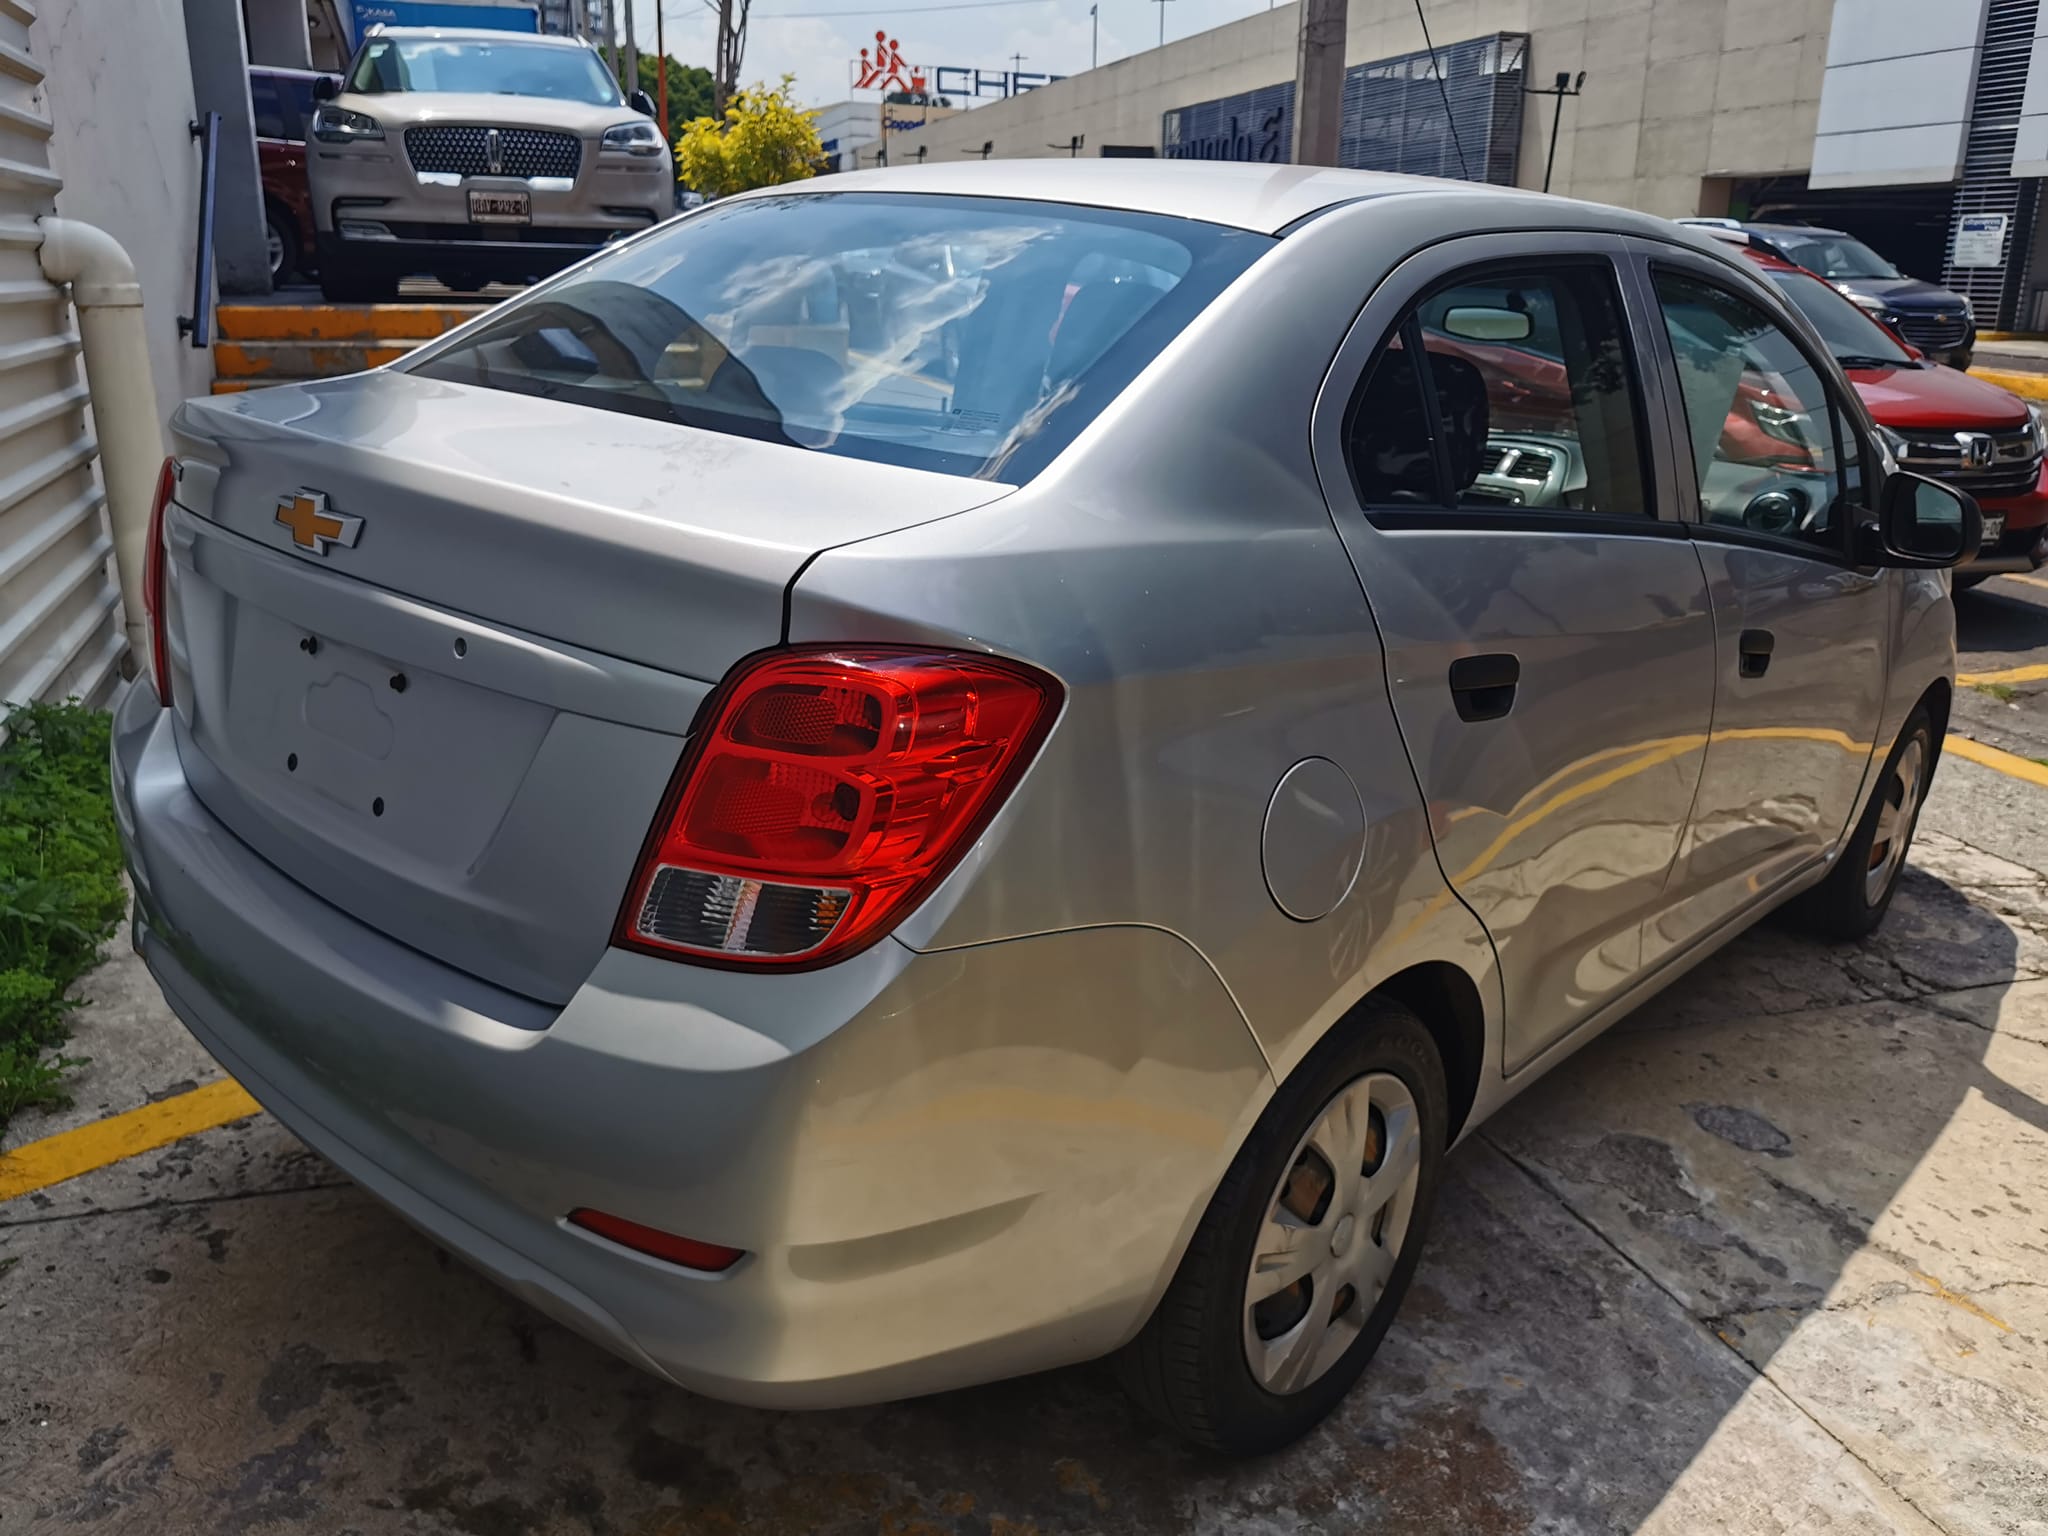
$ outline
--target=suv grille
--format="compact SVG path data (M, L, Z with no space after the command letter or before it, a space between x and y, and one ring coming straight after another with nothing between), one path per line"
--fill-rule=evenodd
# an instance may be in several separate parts
M574 134L534 129L431 125L408 128L404 136L407 155L416 172L471 176L500 175L523 178L544 177L574 178L580 170L582 144ZM499 164L495 169L491 163L492 140L495 136Z
M1905 339L1918 348L1930 352L1950 349L1962 344L1968 330L1968 320L1961 311L1899 312L1895 327Z
M2034 451L2030 431L2023 429L1989 433L1993 441L1993 461L1989 467L1973 468L1966 463L1964 446L1955 432L1903 432L1908 447L1902 461L1905 468L1952 483L1976 497L2019 496L2033 491L2040 471L2040 458Z

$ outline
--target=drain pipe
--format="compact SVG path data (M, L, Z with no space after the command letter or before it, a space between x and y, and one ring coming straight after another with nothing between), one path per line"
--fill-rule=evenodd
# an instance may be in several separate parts
M132 260L115 238L91 224L45 216L36 221L43 240L37 251L43 274L52 284L69 285L77 314L131 657L146 656L143 580L150 504L165 449L148 353L142 292Z

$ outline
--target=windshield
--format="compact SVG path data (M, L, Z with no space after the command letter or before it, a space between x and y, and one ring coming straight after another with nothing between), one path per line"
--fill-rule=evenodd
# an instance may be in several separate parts
M501 94L549 98L602 106L618 105L622 97L596 55L586 48L527 41L380 37L370 40L350 71L347 88L356 93L418 92Z
M1864 359L1900 366L1912 366L1913 360L1891 333L1833 288L1809 273L1770 269L1768 275L1809 320L1837 360Z
M427 377L560 399L825 452L1018 483L1048 462L1218 293L1274 243L1269 237L1175 218L983 198L806 192L719 204L579 268L572 277L503 306L489 323L412 367Z
M1895 279L1901 276L1897 269L1861 242L1844 235L1789 236L1774 234L1766 237L1784 252L1789 261L1834 280L1862 278Z

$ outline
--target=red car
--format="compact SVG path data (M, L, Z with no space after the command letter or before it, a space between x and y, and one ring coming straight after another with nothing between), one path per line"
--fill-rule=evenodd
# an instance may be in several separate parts
M1957 586L1973 585L1993 575L2032 571L2048 561L2048 430L2038 409L2006 391L1951 368L1934 364L1818 276L1753 245L1743 249L1807 318L1843 368L1896 458L1907 469L1953 483L1977 499L1983 515L1985 539L1980 557L1956 571ZM1729 432L1738 430L1736 415L1731 413Z
M266 219L272 282L275 288L295 274L309 272L315 248L315 233L306 170L306 126L314 107L313 85L322 75L309 71L264 67L249 69L248 74Z

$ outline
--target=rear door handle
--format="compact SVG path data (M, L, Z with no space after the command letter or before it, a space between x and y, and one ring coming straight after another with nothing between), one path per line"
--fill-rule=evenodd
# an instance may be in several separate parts
M1480 722L1506 717L1513 705L1519 680L1519 658L1512 653L1489 653L1456 659L1449 668L1449 684L1459 719L1468 722Z
M1774 649L1774 635L1770 631L1762 629L1746 629L1739 636L1739 675L1744 678L1759 678L1766 674Z

